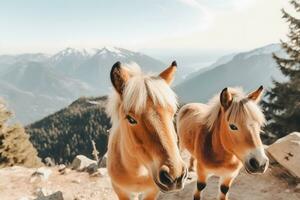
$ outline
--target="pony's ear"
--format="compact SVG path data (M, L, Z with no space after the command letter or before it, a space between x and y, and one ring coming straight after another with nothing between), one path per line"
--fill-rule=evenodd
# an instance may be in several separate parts
M224 88L221 93L220 96L220 101L222 106L225 110L229 108L231 104L233 99L232 96L228 90L228 88Z
M159 74L160 77L166 81L166 83L170 85L172 82L174 78L175 73L177 69L177 65L176 61L173 61L169 67Z
M120 62L116 62L112 67L110 74L111 81L116 91L121 95L122 95L123 91L127 81L128 81L129 77L129 75L126 69L122 68L122 67Z
M247 98L256 102L259 102L262 96L263 92L263 86L260 86L259 88L249 94L248 94Z

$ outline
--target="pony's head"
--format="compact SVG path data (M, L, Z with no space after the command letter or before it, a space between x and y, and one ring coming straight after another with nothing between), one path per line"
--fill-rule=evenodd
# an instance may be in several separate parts
M264 125L265 121L264 115L258 105L262 95L263 87L261 85L258 89L245 96L242 92L234 89L226 88L221 92L220 96L221 110L223 118L222 119L221 126L224 131L224 134L222 134L221 139L224 145L242 161L247 171L251 173L261 173L265 172L268 166L269 161L264 151L264 147L260 138L261 127Z
M169 86L173 80L177 65L175 61L169 67L157 76L143 75L139 70L123 67L120 62L115 63L111 70L111 81L115 89L115 93L110 106L113 126L119 127L121 134L125 134L123 138L127 140L126 144L131 146L134 151L130 153L138 159L146 168L156 184L161 191L165 192L182 189L187 175L187 170L179 152L177 144L177 138L173 123L174 116L177 109L177 98L175 94Z
M234 154L238 159L242 161L248 173L262 173L267 170L269 161L264 151L264 147L260 138L261 127L265 124L265 118L258 104L262 95L263 88L261 85L258 89L245 96L241 90L234 88L224 88L219 97L219 112L221 142L225 149Z

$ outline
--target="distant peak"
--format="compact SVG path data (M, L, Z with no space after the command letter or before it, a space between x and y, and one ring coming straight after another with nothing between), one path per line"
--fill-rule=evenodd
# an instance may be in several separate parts
M271 53L277 52L281 50L281 47L279 43L271 43L273 44L266 45L252 50L240 53L235 56L241 58L245 59L249 58L253 56L262 55L273 54Z
M108 55L115 57L125 57L134 55L139 53L129 50L113 46L105 46L101 48L77 48L67 47L54 55L51 57L55 60L60 60L66 57L87 57L100 56L104 57Z
M80 53L84 51L84 49L77 49L69 47L68 47L64 49L57 53L60 54L69 54Z
M106 51L116 53L121 53L121 50L119 48L112 46L105 46L100 50L102 51Z
M131 55L134 53L128 50L116 47L110 46L104 46L103 48L97 51L96 55L103 56L101 57L106 57L108 55L115 57L125 57L129 55Z
M92 49L78 48L74 48L68 47L60 51L52 57L56 60L59 60L63 58L64 57L73 56L88 57L92 56L96 53L97 49Z
M265 52L268 51L266 52L271 51L275 51L280 50L281 47L279 43L273 43L271 44L257 48L252 51L259 51L264 50Z

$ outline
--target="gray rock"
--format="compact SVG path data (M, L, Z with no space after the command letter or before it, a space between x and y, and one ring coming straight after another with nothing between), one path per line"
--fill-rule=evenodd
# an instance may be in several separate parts
M267 148L268 153L282 166L288 171L296 178L300 178L300 133L298 132L294 132L278 140Z
M89 174L93 174L97 172L98 170L98 165L95 163L93 163L89 165L86 169L86 170Z
M97 162L94 160L92 160L83 155L77 155L73 161L71 166L73 170L83 171L87 169L86 168L92 164L96 164L97 166Z
M35 200L64 200L63 195L61 191L58 191L48 196L44 196L42 192Z

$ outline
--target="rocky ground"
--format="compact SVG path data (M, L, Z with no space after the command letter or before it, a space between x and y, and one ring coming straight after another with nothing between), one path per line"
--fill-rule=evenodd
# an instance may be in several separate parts
M36 199L41 190L47 196L57 191L61 191L65 200L112 200L117 199L111 187L110 181L105 168L100 169L101 175L91 176L86 172L78 172L74 170L69 170L66 174L61 174L58 167L45 168L46 176L31 176L37 169L32 169L20 167L5 168L0 170L0 200L27 200ZM290 180L286 179L279 166L273 166L263 175L249 175L244 172L240 174L234 183L230 195L232 200L242 199L245 200L282 200L280 199L296 200L300 200L300 186L294 183ZM159 200L188 200L192 199L192 195L195 188L195 174L191 172L190 178L184 190L178 193L170 194L160 194ZM216 199L217 191L217 178L211 178L209 185L205 192L205 199Z
M118 200L112 189L111 184L106 168L98 169L97 162L78 154L71 165L74 170L67 168L63 165L50 167L45 167L37 169L20 167L18 166L0 169L0 200L97 200ZM292 133L266 148L268 154L271 159L270 166L266 173L262 175L249 175L243 169L234 182L229 194L230 200L300 200L300 192L300 133ZM192 200L194 191L196 186L196 176L193 172L189 174L189 179L185 187L181 192L169 194L160 194L159 200ZM204 200L216 199L218 189L217 178L212 176L204 193ZM189 158L188 153L182 152L183 159L187 162ZM105 158L100 163L100 167L105 165Z

